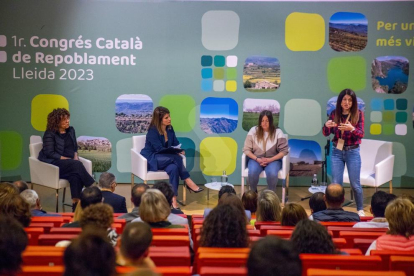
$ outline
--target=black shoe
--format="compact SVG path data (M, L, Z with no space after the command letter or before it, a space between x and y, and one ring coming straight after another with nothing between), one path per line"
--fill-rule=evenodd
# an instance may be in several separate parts
M193 192L196 193L202 192L204 189L199 187L198 188L197 190L192 190L188 185L184 183L185 186L187 190L191 193Z

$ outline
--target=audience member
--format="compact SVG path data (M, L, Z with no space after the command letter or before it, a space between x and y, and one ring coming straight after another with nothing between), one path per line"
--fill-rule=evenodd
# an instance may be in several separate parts
M141 203L141 198L143 193L149 188L146 184L141 183L139 184L134 185L131 191L131 200L134 206L134 207L130 213L127 213L118 217L118 218L123 219L125 219L127 223L128 223L135 219L139 217L139 207Z
M281 225L284 226L295 226L299 221L308 219L307 213L306 212L304 208L300 205L296 203L288 203L290 204L286 204L282 211L281 218Z
M255 218L255 216L257 209L258 196L256 192L252 190L248 190L250 191L245 192L242 197L242 202L245 210L247 210L251 212L253 218Z
M100 188L102 192L102 197L104 198L104 202L107 204L111 205L113 207L114 213L127 213L126 202L126 201L125 197L119 195L114 193L115 190L117 185L115 176L111 173L105 172L103 172L100 176L98 185Z
M242 202L239 197L235 194L232 194L226 193L222 195L219 201L218 205L222 205L225 204L230 205L238 209L238 210L246 215L246 223L249 224L251 217L251 215L250 211L245 210Z
M23 192L23 191L28 189L28 186L26 182L22 180L18 180L18 181L13 182L13 185L18 188L19 192L19 193Z
M309 220L305 219L298 222L293 232L290 240L295 248L299 254L305 253L318 254L335 254L339 253L336 249L335 245L333 241L326 228L322 225L314 221Z
M203 226L201 229L200 240L200 246L205 247L248 247L248 237L246 227L246 214L236 207L228 204L220 204L214 208L208 216L204 219Z
M326 204L324 198L324 193L322 192L318 192L311 195L309 202L309 206L311 211L311 216L310 214L309 219L313 220L313 213L315 213L321 211L326 210Z
M302 276L302 265L300 257L293 247L291 242L274 236L268 236L254 243L250 252L247 263L248 276L276 276L280 275L287 276Z
M268 190L263 190L260 194L258 200L258 205L257 209L256 218L258 222L277 222L281 220L281 210L280 201L278 197L274 191Z
M401 198L410 200L414 205L414 197L412 195L405 193L404 192L401 196Z
M318 221L331 221L354 222L359 222L360 218L358 214L351 212L346 211L342 209L342 205L345 199L345 192L343 186L339 184L333 183L328 185L325 192L324 198L327 208L326 210L321 211L313 213L313 220Z
M171 213L174 214L185 214L178 208L176 208L172 207L172 203L174 195L174 192L171 185L166 182L162 181L155 184L152 188L160 190L164 195L166 198L168 203L171 207Z
M62 216L59 214L48 214L46 211L42 210L39 197L36 191L28 189L20 193L20 196L29 204L32 217L41 216Z
M370 211L374 217L371 221L365 222L361 222L357 223L352 227L357 228L388 228L388 223L385 217L385 210L388 204L393 200L397 198L395 195L387 193L383 191L378 191L372 196L371 203Z
M65 269L63 276L83 275L106 276L115 276L116 274L115 266L116 256L114 248L108 240L108 239L104 230L88 228L87 230L81 233L79 237L72 242L65 251L64 256L64 263Z
M218 196L218 201L219 201L223 194L227 193L231 194L235 194L236 196L236 192L233 186L227 185L224 186L223 185L219 191ZM204 211L203 217L205 218L211 212L212 208L205 208Z
M18 221L24 227L28 227L31 221L32 216L30 212L30 208L28 203L18 194L10 193L12 194L5 194L0 200L0 216L8 216L12 217ZM10 184L13 187L17 190L14 186Z
M12 194L18 195L19 193L19 191L17 187L12 184L8 182L0 182L0 200L4 197L9 195Z
M385 210L385 217L389 224L389 230L386 235L381 236L375 241L371 245L365 255L370 255L370 251L375 249L378 250L387 250L410 251L414 251L414 205L407 199L397 198L388 204Z
M25 249L28 244L28 237L25 231L20 223L14 219L8 216L4 216L3 213L0 217L0 275L16 275L20 270L20 266L22 263L22 253Z

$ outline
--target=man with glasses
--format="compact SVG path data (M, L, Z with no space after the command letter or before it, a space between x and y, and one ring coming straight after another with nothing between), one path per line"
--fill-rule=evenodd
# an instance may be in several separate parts
M112 206L114 210L114 213L127 213L126 202L126 201L125 197L115 194L114 192L117 185L115 177L112 173L111 173L106 172L102 173L99 179L99 184L98 184L102 192L102 195L104 199L104 203L108 204Z

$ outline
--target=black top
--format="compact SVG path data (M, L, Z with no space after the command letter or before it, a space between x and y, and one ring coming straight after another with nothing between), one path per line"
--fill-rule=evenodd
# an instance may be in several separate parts
M111 205L113 207L114 213L127 213L126 201L125 197L119 195L111 192L112 191L102 191L102 196L104 199L104 203Z
M66 131L64 134L60 133L59 135L63 140L64 138L64 151L62 155L65 157L67 157L73 159L75 154L74 145L72 139L68 133Z
M50 163L50 165L53 161L58 160L64 155L65 147L65 139L61 138L59 132L49 131L45 131L43 138L43 147L39 154L39 160L43 162ZM66 135L70 137L73 145L72 149L77 153L77 142L74 127L69 127L66 131Z

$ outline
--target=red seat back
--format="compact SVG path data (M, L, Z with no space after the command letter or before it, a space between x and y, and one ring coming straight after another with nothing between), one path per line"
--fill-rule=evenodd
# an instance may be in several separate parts
M53 246L60 241L65 240L71 240L77 237L79 235L69 234L43 234L39 236L39 245L46 245Z
M405 272L407 276L413 276L414 274L414 257L400 256L391 256L390 259L390 268L393 272L398 271L403 271Z
M371 250L370 255L375 256L380 256L382 260L384 268L385 269L390 269L390 257L393 256L401 256L414 257L414 251L405 251L387 250Z

